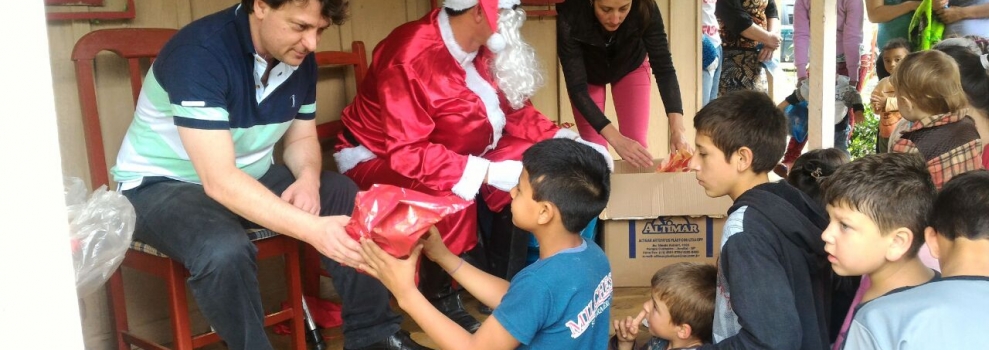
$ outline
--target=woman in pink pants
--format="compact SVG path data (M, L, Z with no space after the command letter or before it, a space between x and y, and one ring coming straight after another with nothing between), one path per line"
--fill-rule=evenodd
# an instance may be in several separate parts
M583 139L605 146L610 144L622 158L639 167L653 166L652 155L645 149L650 111L650 69L656 78L671 130L671 147L678 150L693 151L686 140L680 91L661 14L655 2L646 0L567 0L557 5L558 52L579 132ZM606 97L604 87L610 83L620 130L613 125L603 113Z

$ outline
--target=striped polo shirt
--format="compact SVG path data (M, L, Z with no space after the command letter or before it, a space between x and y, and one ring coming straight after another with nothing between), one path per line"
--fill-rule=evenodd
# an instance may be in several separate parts
M137 187L143 178L161 176L192 183L201 183L179 137L178 127L211 130L229 130L234 144L237 167L257 179L265 174L273 163L273 148L295 119L310 120L315 117L316 62L312 54L306 57L300 66L294 67L277 61L269 73L268 85L261 84L261 77L268 65L255 51L251 37L248 16L245 10L237 5L195 21L183 28L163 47L146 76L133 118L123 142L111 175L125 189Z

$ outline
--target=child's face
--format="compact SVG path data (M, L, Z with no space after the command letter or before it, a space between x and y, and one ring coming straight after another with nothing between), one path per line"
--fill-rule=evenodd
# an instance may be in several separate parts
M830 218L829 226L822 232L822 238L825 243L825 251L829 254L828 259L835 273L842 276L854 276L870 274L876 271L887 261L886 255L890 242L890 237L884 237L875 222L863 213L849 208L843 205L836 206L830 204L826 207Z
M522 229L530 231L536 225L538 212L538 203L533 199L532 188L527 170L523 169L517 186L513 188L510 192L512 198L511 207L512 217L514 225Z
M697 134L695 144L697 151L696 155L690 159L689 167L691 171L696 171L695 176L699 183L705 190L705 194L713 198L720 197L729 194L735 183L734 179L736 174L736 166L734 156L731 162L726 161L725 154L714 145L710 136L702 134Z
M670 315L668 306L661 300L654 295L652 295L651 299L643 304L643 309L646 313L649 325L650 335L670 341L677 339L678 326L674 324Z
M885 67L887 71L891 74L895 72L901 60L906 57L909 53L909 51L903 48L897 48L895 49L887 50L883 52L883 62Z

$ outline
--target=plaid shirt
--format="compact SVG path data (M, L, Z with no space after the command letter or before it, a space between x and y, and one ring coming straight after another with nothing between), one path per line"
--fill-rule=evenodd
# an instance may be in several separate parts
M938 189L954 176L972 170L982 169L982 145L980 136L971 117L967 116L960 117L950 113L927 117L913 123L909 130L903 132L901 137L892 148L893 153L920 153L926 161L934 183Z

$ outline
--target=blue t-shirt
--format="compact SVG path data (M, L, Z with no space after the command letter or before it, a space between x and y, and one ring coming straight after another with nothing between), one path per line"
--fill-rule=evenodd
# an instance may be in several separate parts
M294 120L312 120L315 116L315 96L317 68L314 55L309 54L298 67L275 61L265 85L260 78L269 64L256 53L251 37L248 14L238 5L190 23L174 35L159 53L145 79L132 122L126 134L112 172L115 180L125 189L136 187L144 177L161 176L192 183L201 182L178 135L178 127L213 130L229 130L233 143L238 168L258 179L267 172L273 162L273 148Z
M613 288L610 265L603 251L596 244L584 242L579 247L563 250L548 258L538 260L521 271L513 278L508 291L492 314L514 338L523 344L519 349L607 349L609 337L609 311L611 304Z

